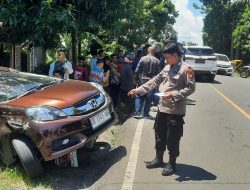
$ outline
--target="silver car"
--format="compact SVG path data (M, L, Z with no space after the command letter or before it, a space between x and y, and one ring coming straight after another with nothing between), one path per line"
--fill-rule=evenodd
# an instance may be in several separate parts
M234 70L231 62L227 56L223 54L221 54L215 53L217 60L217 69L218 67L217 73L220 74L230 75L231 76L233 74Z

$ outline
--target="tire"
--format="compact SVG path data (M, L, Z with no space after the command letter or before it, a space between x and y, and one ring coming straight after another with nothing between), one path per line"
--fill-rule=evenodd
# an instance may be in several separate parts
M31 178L35 178L41 176L43 173L43 169L38 159L33 146L26 138L22 137L18 137L14 139L13 138L12 143L14 148L22 164L27 175Z
M209 83L210 81L210 83L214 82L215 76L216 75L211 75L213 74L209 75L207 79Z
M92 147L94 148L89 149L88 152L89 157L91 161L96 161L108 154L111 148L110 144L106 142L95 142L94 146Z
M250 73L249 68L243 68L240 72L240 76L243 78L247 78L248 77Z

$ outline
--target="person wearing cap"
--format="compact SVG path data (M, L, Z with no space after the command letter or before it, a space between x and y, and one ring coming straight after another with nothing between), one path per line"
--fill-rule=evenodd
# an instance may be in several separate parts
M181 53L176 43L170 43L163 51L164 57L168 63L160 73L146 83L135 89L131 90L128 94L130 96L143 95L153 90L158 87L161 94L159 94L161 97L158 106L158 110L154 125L155 139L155 143L156 155L155 159L145 165L148 169L162 167L164 166L163 158L164 152L167 146L169 157L169 162L164 168L162 172L162 176L168 176L174 174L176 171L176 160L180 153L179 148L180 144L180 140L183 134L184 117L186 113L186 100L187 96L191 95L195 90L195 83L193 70L191 68L188 64L182 61L181 57Z

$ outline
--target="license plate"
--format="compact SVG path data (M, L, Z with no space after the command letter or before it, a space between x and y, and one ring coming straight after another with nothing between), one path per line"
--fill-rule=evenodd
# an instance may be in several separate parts
M205 62L205 60L203 59L197 59L196 58L195 63L202 64L206 63Z
M90 121L93 129L96 129L97 128L102 124L109 120L111 117L109 110L110 109L105 109L105 110L90 118Z

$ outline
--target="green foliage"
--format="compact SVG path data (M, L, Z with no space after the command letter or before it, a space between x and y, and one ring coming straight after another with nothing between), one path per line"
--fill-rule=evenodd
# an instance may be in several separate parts
M233 27L232 24L233 19L230 4L230 0L217 0L211 1L199 0L203 3L203 7L201 7L201 10L207 14L204 19L203 38L205 45L211 46L214 50L216 52L225 54L230 55L231 35Z
M241 48L245 54L248 52L250 52L250 5L249 5L247 6L246 6L239 22L238 22L236 27L233 33L234 41L235 46Z
M58 5L55 0L41 0L39 1L31 1L9 1L3 4L0 8L0 20L8 25L12 28L11 34L15 37L17 41L24 43L34 42L35 46L41 46L47 49L61 48L63 46L69 49L73 49L76 45L77 41L86 52L91 43L95 41L110 52L119 45L128 49L145 44L151 38L159 42L166 33L175 33L172 26L178 14L175 10L174 4L169 0L78 0L77 3Z
M12 36L14 36L16 41L23 42L33 42L37 46L41 46L46 48L50 48L57 47L60 42L60 33L68 33L72 30L76 29L75 18L71 7L65 8L55 5L54 1L44 0L38 2L40 3L34 4L24 3L27 1L11 1L1 6L0 11L0 20L5 23L12 27Z
M228 0L216 0L210 1L204 0L200 0L203 4L203 6L199 7L196 4L195 7L199 9L206 14L204 21L203 35L203 39L205 44L213 47L216 52L223 53L229 55L231 52L231 57L234 58L233 54L235 49L237 48L236 57L239 55L242 59L248 62L250 58L249 54L250 48L250 38L249 34L250 30L250 21L249 23L250 13L249 6L250 0L238 0L234 1ZM234 43L234 46L232 46L232 39Z

